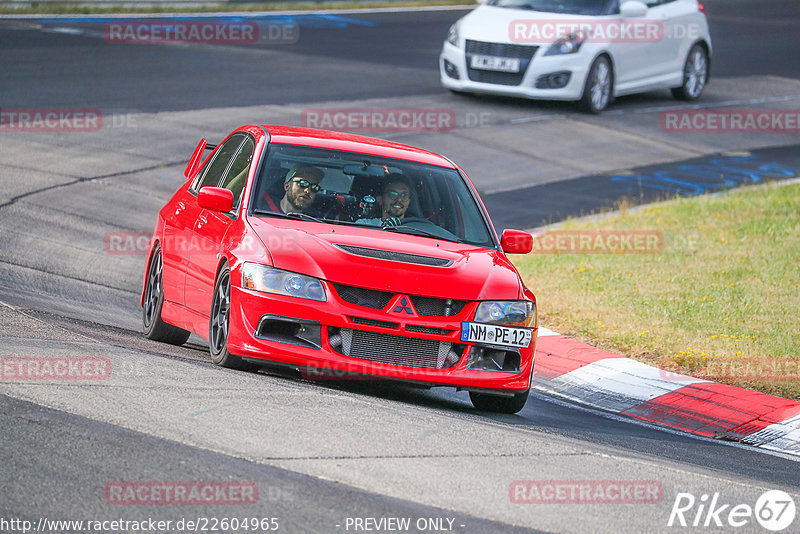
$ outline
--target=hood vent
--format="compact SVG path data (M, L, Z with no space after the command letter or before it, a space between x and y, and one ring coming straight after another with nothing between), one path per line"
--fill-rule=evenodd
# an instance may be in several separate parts
M392 251L340 244L335 244L336 247L348 253L360 256L391 261L401 262L415 264L442 267L446 267L451 265L453 261L448 259L419 255Z

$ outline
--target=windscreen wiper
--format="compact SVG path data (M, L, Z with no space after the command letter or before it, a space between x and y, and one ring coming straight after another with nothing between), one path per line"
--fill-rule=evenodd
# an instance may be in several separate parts
M343 221L332 219L322 219L298 212L292 212L286 213L254 208L253 213L257 215L274 216L293 219L339 225L364 226L350 221Z
M296 212L292 212L286 213L268 210L258 209L254 209L253 212L258 215L276 216L278 217L295 219L316 222L329 222L302 213Z
M287 215L285 213L262 209L255 208L254 210L253 208L253 213L259 215L276 216L284 218L287 218Z
M287 218L299 219L300 220L316 222L328 222L300 212L289 212L285 214Z
M404 225L400 225L398 226L388 226L381 228L385 231L389 231L411 235L426 237L459 243L464 243L460 239L453 237L454 238L447 237L431 232L430 232L413 227Z

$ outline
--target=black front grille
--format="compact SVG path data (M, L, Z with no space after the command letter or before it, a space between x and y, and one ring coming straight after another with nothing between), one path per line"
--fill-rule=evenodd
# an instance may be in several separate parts
M470 80L478 82L502 85L519 85L538 47L536 46L487 42L466 40L466 51L467 73ZM520 72L505 72L471 68L471 60L473 55L481 55L508 58L515 58L520 60Z
M344 251L352 254L367 257L392 261L408 263L441 267L445 267L452 264L452 260L442 258L419 255L400 252L347 245L337 244L335 246Z
M443 328L429 327L425 326L413 325L406 325L405 329L408 331L422 333L438 335L448 335L452 333L452 330Z
M521 84L525 73L510 73L490 71L478 70L469 68L468 71L469 80L477 82L497 85L516 86Z
M335 290L342 299L349 303L374 309L384 309L394 297L395 293L338 284L334 284ZM466 301L416 296L411 295L410 298L418 314L424 316L444 317L458 315L466 305Z
M339 353L351 357L391 365L408 367L442 369L452 367L458 363L464 351L464 345L441 341L416 338L358 330L333 328L329 329L329 340L333 348Z
M416 296L410 296L411 300L419 315L426 316L451 316L459 314L467 302L463 301Z
M392 329L396 329L399 327L399 323L392 322L372 319L359 317L350 317L350 319L353 323L365 325L385 328Z
M538 48L537 46L486 42L480 41L466 40L466 53L510 58L531 59Z
M382 309L387 306L395 293L367 289L339 284L334 284L336 291L342 299L349 303L376 309Z

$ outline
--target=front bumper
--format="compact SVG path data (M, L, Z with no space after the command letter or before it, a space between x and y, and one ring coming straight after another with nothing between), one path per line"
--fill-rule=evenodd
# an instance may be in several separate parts
M246 358L289 365L298 369L309 378L333 379L359 375L412 382L428 386L450 386L470 390L491 391L508 394L524 392L529 388L537 330L533 331L531 345L525 349L514 349L519 356L518 370L511 372L467 369L467 363L475 344L460 341L461 323L472 319L477 303L468 301L459 312L449 316L422 316L417 313L407 319L402 313L396 314L351 303L341 299L331 284L323 281L328 298L326 302L317 302L278 295L256 292L232 285L228 348L231 353ZM439 367L424 366L416 360L403 360L404 352L415 351L421 359L426 347L440 347ZM341 334L349 331L372 345L361 343L360 357L348 356L342 345ZM395 339L399 358L389 353ZM374 353L368 352L374 345Z
M593 57L586 49L573 54L554 56L545 56L546 46L537 48L518 85L505 85L497 83L487 83L471 80L468 72L466 54L464 49L455 46L445 41L439 60L441 84L446 88L458 91L499 95L535 99L572 101L581 99L587 74ZM570 72L569 82L563 88L537 88L536 84L540 77L562 72ZM452 77L453 66L457 72L457 77ZM451 67L446 68L447 61Z

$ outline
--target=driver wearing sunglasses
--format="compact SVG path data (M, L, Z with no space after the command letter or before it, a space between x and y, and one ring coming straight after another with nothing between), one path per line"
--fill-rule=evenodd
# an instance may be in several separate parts
M383 190L378 200L378 204L381 210L381 217L372 219L365 218L355 221L358 223L384 227L389 226L397 226L402 224L402 220L405 216L411 200L411 188L409 180L403 175L396 173L386 175Z
M303 165L291 170L287 175L283 184L285 193L279 204L279 209L284 213L288 213L292 212L303 213L313 204L315 196L320 189L320 183L324 175L324 171L317 167L307 165Z

